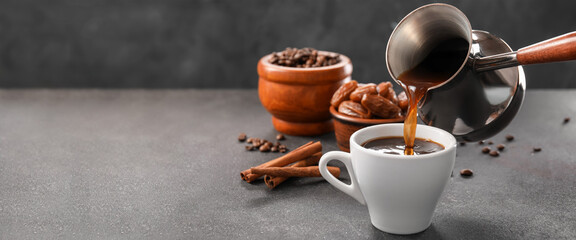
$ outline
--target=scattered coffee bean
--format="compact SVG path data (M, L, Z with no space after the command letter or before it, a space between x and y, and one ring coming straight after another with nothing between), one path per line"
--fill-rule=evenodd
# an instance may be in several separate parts
M491 152L491 148L489 147L486 147L482 148L482 153L486 153L484 154Z
M492 141L488 141L487 143L488 145L492 145L494 143Z
M464 177L469 177L473 175L473 171L469 169L463 169L460 171L460 175Z
M495 150L493 150L489 152L489 155L493 157L496 157L500 155L499 151Z
M485 140L481 140L477 143L481 145L485 144Z
M506 140L509 141L513 141L514 140L514 136L512 135L506 135Z
M276 137L277 140L285 140L285 136L282 134L277 134Z
M238 137L238 141L245 142L249 145L244 146L246 150L249 151L259 150L261 152L278 152L285 153L289 151L287 147L279 142L280 139L284 140L285 138L283 134L276 135L277 141L273 142L266 139L261 138L253 137L248 138L245 133L241 133Z
M533 147L533 152L539 152L543 149L542 148L538 147Z
M459 142L460 146L465 146L466 144L466 142L460 142L460 144Z
M564 124L568 123L571 119L570 117L565 117L567 118L564 118L563 122Z
M254 138L252 141L252 145L257 148L259 148L262 144L261 140L257 138Z
M497 147L498 150L501 151L505 149L505 145L503 144L498 144Z
M240 133L239 137L238 135L238 140L241 142L243 142L247 140L247 137L245 133Z
M268 152L272 149L268 146L270 145L265 144L261 146L260 145L259 151L262 152Z
M324 53L312 48L304 48L300 49L294 48L287 48L283 51L278 53L273 53L269 60L269 63L288 67L306 68L315 67L319 67L328 66L336 64L340 62L340 54L330 54Z

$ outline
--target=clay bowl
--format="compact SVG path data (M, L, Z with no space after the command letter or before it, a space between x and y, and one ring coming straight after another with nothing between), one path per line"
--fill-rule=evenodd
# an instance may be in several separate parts
M261 58L257 67L259 78L258 92L260 100L265 109L272 115L272 123L276 130L285 134L301 136L313 136L331 132L334 128L329 110L331 97L340 86L351 79L352 65L349 58L340 54L340 63L330 66L310 68L298 68L281 66L269 63L270 54ZM318 51L323 54L328 52Z
M338 112L335 107L330 107L330 112L334 120L335 136L336 136L337 144L340 150L348 152L350 151L349 140L351 135L356 131L365 127L381 124L392 123L400 123L404 122L405 116L399 118L391 119L366 119L358 118L343 114ZM382 134L385 135L385 133Z

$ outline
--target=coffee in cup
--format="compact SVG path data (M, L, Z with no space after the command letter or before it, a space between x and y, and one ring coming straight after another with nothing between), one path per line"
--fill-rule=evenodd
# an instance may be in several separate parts
M363 147L369 149L375 150L387 154L406 155L406 147L404 138L400 136L395 137L382 137L369 140L360 145ZM412 148L413 155L419 155L432 153L443 150L445 147L442 145L429 139L415 138L414 145Z
M426 144L431 144L435 147L427 153L410 155L385 153L381 151L364 147L362 145L390 146L390 144L379 144L380 141L397 141L400 146L404 146L403 137L403 124L382 124L364 128L355 132L350 138L350 153L338 151L332 151L323 155L319 163L320 173L330 184L349 195L368 207L370 218L374 227L386 232L396 234L411 234L423 231L430 225L434 210L450 177L454 166L456 153L456 140L453 135L439 128L423 125L418 125L416 133L416 139L420 139ZM346 184L336 178L327 171L327 164L334 159L343 162L349 173L351 184Z

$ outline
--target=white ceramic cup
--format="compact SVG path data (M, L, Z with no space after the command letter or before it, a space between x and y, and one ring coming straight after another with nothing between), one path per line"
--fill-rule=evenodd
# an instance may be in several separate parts
M372 224L377 228L385 232L396 234L411 234L423 231L429 227L434 210L451 175L455 161L457 142L453 135L439 128L423 125L417 125L416 137L431 140L443 145L445 149L437 152L421 155L399 155L387 154L362 147L361 145L369 140L382 137L403 136L403 123L396 124L384 124L367 127L356 131L350 138L350 153L338 151L332 151L323 155L319 163L320 172L327 181L340 190L367 206ZM352 184L346 184L336 178L327 171L327 163L332 160L337 160L343 162L348 171Z

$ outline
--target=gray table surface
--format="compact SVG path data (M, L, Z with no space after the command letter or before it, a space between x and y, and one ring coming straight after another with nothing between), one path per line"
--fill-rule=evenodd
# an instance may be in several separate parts
M425 231L416 235L400 236L381 232L372 226L365 207L319 178L291 179L270 191L261 180L250 185L239 178L240 171L277 157L279 153L247 152L237 138L240 131L254 137L273 139L276 134L268 114L258 101L257 90L0 90L0 239L321 239L576 239L576 90L529 90L523 107L510 126L498 135L490 139L494 144L505 143L505 134L512 134L517 138L496 158L483 154L478 142L459 147L453 176L436 210L432 225ZM324 152L337 149L333 133L315 137L288 137L284 143L291 149L312 140L322 141ZM476 174L471 178L462 178L457 172L464 168L471 168ZM542 152L532 153L533 146L541 146ZM573 117L571 122L563 124L564 117Z

